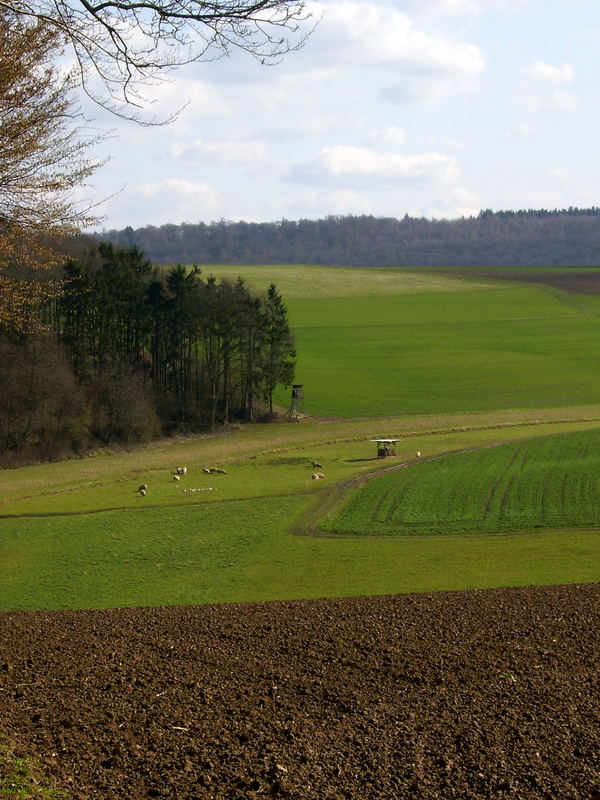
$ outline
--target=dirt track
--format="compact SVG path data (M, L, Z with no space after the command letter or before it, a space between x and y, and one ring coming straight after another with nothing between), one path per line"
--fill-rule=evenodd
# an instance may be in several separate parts
M402 800L438 798L552 798L558 800L598 800L600 787L600 585L190 608L0 614L0 729L25 753L36 756L73 798L168 798L184 800L278 797L300 800Z

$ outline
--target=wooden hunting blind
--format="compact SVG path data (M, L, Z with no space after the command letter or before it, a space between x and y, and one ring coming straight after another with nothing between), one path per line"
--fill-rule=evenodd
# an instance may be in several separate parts
M396 443L400 440L396 439L386 438L384 439L380 439L370 440L377 444L377 458L384 458L396 455Z
M303 415L304 409L304 393L302 384L293 384L291 394L291 403L288 415L291 419L296 421Z

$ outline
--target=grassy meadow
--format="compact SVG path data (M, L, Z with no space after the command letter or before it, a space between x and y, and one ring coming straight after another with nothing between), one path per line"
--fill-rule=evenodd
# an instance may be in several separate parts
M305 386L305 407L310 414L332 417L366 417L396 414L428 414L513 408L533 408L595 403L600 394L600 371L594 368L600 357L600 296L574 296L551 288L478 278L476 269L468 278L451 277L438 270L433 275L401 269L353 269L310 267L208 267L204 272L233 280L240 274L258 291L274 280L284 295L300 356L296 380ZM279 391L278 402L287 405L287 393Z
M247 601L593 581L600 579L599 509L595 498L600 472L595 452L600 437L599 298L569 295L540 287L395 270L300 267L208 268L203 271L234 279L241 273L255 289L275 281L285 297L298 347L297 381L305 384L307 418L303 422L233 427L213 434L162 441L128 452L99 451L79 459L0 472L0 609L90 608ZM397 458L378 462L373 437L399 438ZM344 488L390 464L407 465L397 472L375 478L356 492ZM312 481L312 459L322 463L325 481ZM171 474L179 463L188 466L188 474L177 484ZM409 506L412 536L399 535ZM202 467L223 467L227 475L206 475ZM332 523L344 500L345 522ZM135 491L140 482L149 484L146 498ZM583 497L582 514L571 514ZM286 391L278 398L285 409Z

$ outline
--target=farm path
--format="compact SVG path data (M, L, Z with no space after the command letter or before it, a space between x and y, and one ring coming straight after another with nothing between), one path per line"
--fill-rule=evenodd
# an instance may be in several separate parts
M596 800L600 795L600 584L238 605L106 610L0 613L0 730L19 752L34 757L71 800L259 800L266 797L293 800L483 800L494 798Z
M471 447L437 453L431 456L419 457L385 466L359 475L338 483L320 494L314 505L309 509L291 526L290 533L297 535L303 535L328 538L338 538L353 537L354 534L322 530L319 526L322 520L341 504L349 492L360 488L373 479L389 473L409 468L420 463L503 445L504 440Z

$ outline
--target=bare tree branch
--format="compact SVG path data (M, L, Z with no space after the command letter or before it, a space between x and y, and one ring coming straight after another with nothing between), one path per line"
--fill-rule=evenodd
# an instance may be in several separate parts
M142 88L162 80L175 68L194 61L218 59L229 55L235 50L242 50L266 65L276 64L287 54L302 47L316 23L305 0L220 0L216 2L201 0L102 0L98 3L87 0L0 0L0 7L18 15L43 21L54 26L71 46L82 86L89 96L99 104L129 118L137 116L126 107L147 107Z

